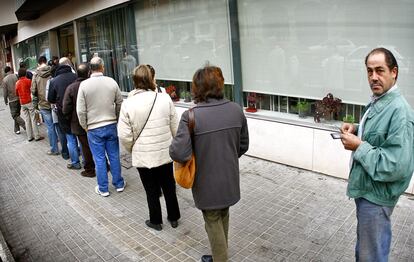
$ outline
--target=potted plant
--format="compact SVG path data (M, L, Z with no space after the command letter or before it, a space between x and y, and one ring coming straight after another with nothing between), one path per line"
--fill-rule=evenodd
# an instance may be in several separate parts
M257 112L256 103L257 96L256 93L249 93L249 95L247 97L248 107L246 108L246 112L253 112L251 113Z
M309 111L310 107L310 103L307 101L299 101L296 106L298 113L299 117L304 118L305 118L307 114Z
M315 122L320 122L320 118L322 117L326 120L328 121L334 119L336 119L341 109L342 100L338 98L334 97L332 93L328 93L321 101L317 101L315 105L315 113L314 118Z
M167 94L169 94L171 98L174 102L177 101L179 101L179 97L176 91L176 87L173 85L169 85L166 89Z
M182 91L180 95L181 98L184 98L184 102L191 102L191 93L188 91Z
M343 122L347 123L351 123L351 124L355 123L355 119L353 115L347 114L347 115L343 117Z

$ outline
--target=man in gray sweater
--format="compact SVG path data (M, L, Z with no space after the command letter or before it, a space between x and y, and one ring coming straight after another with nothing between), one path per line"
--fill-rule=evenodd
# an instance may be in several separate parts
M118 85L114 79L103 75L104 69L104 61L99 57L93 57L90 62L91 76L80 84L78 93L76 109L80 125L86 130L89 144L95 164L95 170L98 184L95 189L96 193L102 196L109 196L108 182L106 160L106 153L110 163L110 169L112 176L112 182L117 192L121 192L125 189L126 184L121 174L121 170L119 150L119 144L117 132L117 123L121 106L123 99Z

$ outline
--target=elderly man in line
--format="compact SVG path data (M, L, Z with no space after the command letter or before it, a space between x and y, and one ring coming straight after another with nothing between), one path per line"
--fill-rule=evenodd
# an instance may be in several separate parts
M109 159L112 178L112 183L118 193L124 191L126 183L121 174L120 153L118 136L117 131L117 123L121 106L123 99L118 85L114 79L103 75L104 71L104 61L99 57L93 57L90 62L91 75L89 79L83 81L80 85L78 93L76 109L80 125L86 130L89 144L95 164L95 168L98 184L95 188L95 192L100 195L105 197L109 196L106 156L107 155Z

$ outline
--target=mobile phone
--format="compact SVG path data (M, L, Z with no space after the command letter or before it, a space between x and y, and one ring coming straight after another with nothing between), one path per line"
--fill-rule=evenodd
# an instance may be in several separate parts
M341 133L337 132L333 133L330 134L333 139L340 139L341 137Z

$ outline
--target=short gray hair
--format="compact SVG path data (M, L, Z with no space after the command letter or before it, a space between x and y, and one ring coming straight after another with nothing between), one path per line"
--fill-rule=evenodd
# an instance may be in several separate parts
M101 69L102 67L103 69L104 63L103 59L97 56L96 56L92 58L90 62L90 67L91 71L97 71Z
M61 59L60 57L59 64L60 65L67 65L71 66L71 64L70 60L66 57L62 57Z

